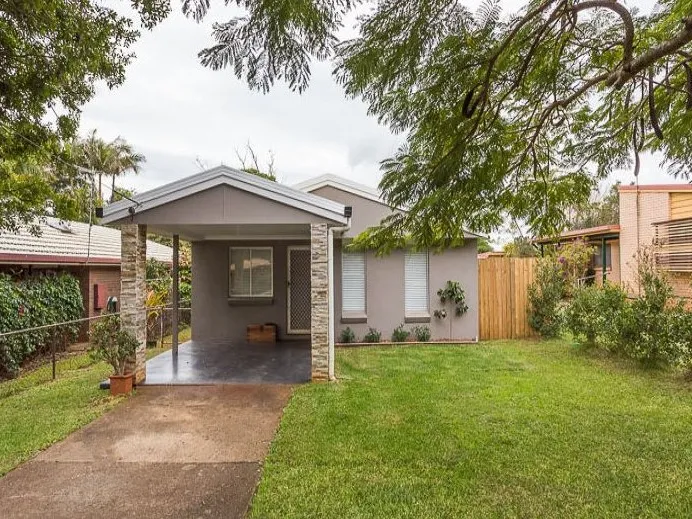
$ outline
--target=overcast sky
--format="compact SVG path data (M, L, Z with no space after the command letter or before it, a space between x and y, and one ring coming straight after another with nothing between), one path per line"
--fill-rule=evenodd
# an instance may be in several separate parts
M211 22L230 18L232 11L217 2L205 23L197 24L180 13L179 2L173 0L176 11L153 31L145 31L133 49L137 56L129 67L125 84L113 91L103 87L84 109L81 124L82 134L94 129L105 138L123 137L148 159L139 177L129 176L122 181L122 185L143 191L196 172L222 163L232 166L239 166L236 150L241 151L249 142L265 164L272 151L279 180L291 184L325 173L337 174L375 187L380 179L379 162L393 153L401 140L368 116L366 106L359 100L348 100L332 78L330 63L315 63L310 88L301 95L290 91L280 83L267 95L251 91L228 70L214 72L201 66L197 57L197 52L211 43ZM641 183L672 182L652 157L644 157L640 179ZM631 171L623 171L613 177L626 183L634 180ZM505 4L511 8L521 3L516 0L506 0ZM652 5L651 0L641 0L636 3L645 7ZM478 2L467 2L472 9Z

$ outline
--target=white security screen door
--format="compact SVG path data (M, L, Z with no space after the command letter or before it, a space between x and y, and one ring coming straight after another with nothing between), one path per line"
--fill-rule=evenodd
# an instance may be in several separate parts
M309 247L288 247L288 254L288 327L287 332L297 334L308 334L311 330L311 252Z

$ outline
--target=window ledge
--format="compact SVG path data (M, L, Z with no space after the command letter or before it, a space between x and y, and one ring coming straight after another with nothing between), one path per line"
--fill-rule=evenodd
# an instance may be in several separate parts
M405 316L404 321L406 324L413 323L430 323L431 319L429 314L421 314L419 315L415 315Z
M274 303L274 299L271 295L267 297L228 297L228 304L231 306L256 306L271 305Z
M345 314L347 315L342 315L341 319L341 323L345 324L349 324L366 323L367 321L367 314Z

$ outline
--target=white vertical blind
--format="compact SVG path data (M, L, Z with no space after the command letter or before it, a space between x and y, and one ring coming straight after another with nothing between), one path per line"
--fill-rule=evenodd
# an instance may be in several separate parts
M424 252L407 252L405 255L405 315L409 316L428 315L428 301L429 297L428 282L428 254L425 250Z
M366 310L365 269L365 254L361 252L343 252L342 257L342 313L361 314L365 314Z

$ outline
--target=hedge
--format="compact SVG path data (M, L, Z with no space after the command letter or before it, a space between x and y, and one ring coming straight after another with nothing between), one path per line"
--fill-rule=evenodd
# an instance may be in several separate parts
M33 277L17 281L7 274L0 274L0 333L58 323L83 318L84 310L79 282L75 277L68 275ZM35 354L48 351L53 340L74 340L77 336L80 326L76 324L51 329L22 333L0 339L0 376L16 376L23 361Z

